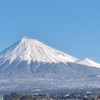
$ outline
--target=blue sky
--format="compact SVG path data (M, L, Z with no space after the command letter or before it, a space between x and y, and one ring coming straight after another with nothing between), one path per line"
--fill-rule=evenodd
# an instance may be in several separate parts
M87 57L92 59L100 63L100 53L99 55L100 49L100 45L99 47L100 39L100 0L0 0L0 51L8 47L12 44L14 43L22 37L28 37L37 39L45 43L46 44L51 46L64 52L79 58L83 58Z

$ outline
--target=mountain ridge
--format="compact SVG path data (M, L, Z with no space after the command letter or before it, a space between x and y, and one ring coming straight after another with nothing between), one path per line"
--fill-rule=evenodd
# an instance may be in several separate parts
M3 56L1 53L0 58L4 56L6 57L4 58L13 59L17 57L13 57L15 56L14 55L18 57L19 56L20 59L24 60L28 61L26 60L31 60L36 61L34 60L38 61L41 60L39 61L44 62L48 61L47 62L51 60L51 62L53 62L60 61L62 59L61 63L62 61L63 63L63 59L66 63L68 61L66 60L73 62L77 60L77 58L73 57L62 52L54 49L50 47L49 47L46 45L42 43L35 39L33 40L29 38L23 38L16 43L15 44L17 45L12 46L8 52L7 51ZM51 59L46 56L52 57ZM19 53L18 55L16 54L16 52ZM49 51L49 55L47 54ZM59 56L58 58L55 56ZM10 54L9 51L10 51L11 51ZM11 52L12 52L13 52L12 55ZM43 57L44 54L44 59ZM54 55L53 57L51 56ZM39 58L40 57L42 58ZM53 58L53 61L52 60Z
M71 56L60 51L52 48L42 43L35 39L34 40L29 38L23 38L17 42L13 45L0 54L0 91L4 90L5 92L7 89L13 91L18 90L28 90L32 91L36 89L45 90L50 89L65 89L63 88L69 89L73 89L77 88L82 89L86 88L86 85L89 89L89 87L94 88L92 87L100 88L99 84L100 82L99 76L100 76L100 67L95 65L98 64L92 61L92 63L91 65L91 60L87 59L84 60L87 61L89 62L82 63L80 63L85 61L83 60L79 60L78 58Z
M88 58L82 59L82 60L78 58L74 57L62 52L62 51L57 50L50 47L39 41L35 39L33 39L26 37L24 37L22 38L13 45L2 52L0 54L0 58L4 55L1 55L5 53L5 51L6 51L10 49L10 50L13 49L13 50L17 48L16 47L18 48L16 45L20 45L19 48L22 48L24 49L21 51L25 52L26 51L25 55L24 53L23 55L27 57L22 57L22 56L20 53L19 56L21 55L20 59L21 58L28 58L23 60L27 60L25 61L29 60L33 60L32 59L37 57L35 57L31 58L31 55L34 55L29 53L33 51L30 50L32 49L34 52L34 48L35 48L39 47L41 50L41 44L42 46L43 47L43 46L47 48L47 52L48 51L50 51L48 49L50 49L58 53L58 55L57 54L55 55L58 56L59 55L60 57L58 57L62 59L66 62L74 62L75 63L76 61L77 64L88 65L89 64L89 66L98 67L99 69L100 65L100 64L95 62L92 60ZM32 42L34 45L37 45L37 47L31 48L32 46ZM43 61L43 57L40 61L42 62ZM7 57L10 59L11 56ZM64 56L68 56L64 58L64 57L63 56ZM28 53L27 53L29 50L30 52ZM61 57L60 54L62 55L64 55L62 56ZM43 55L42 56L45 54L43 52ZM90 64L88 63L89 60ZM42 49L44 49L46 48L42 48ZM19 49L15 50L18 51L18 50ZM36 54L36 52L33 53ZM14 57L11 58L14 59ZM55 58L53 59L56 59L56 57ZM56 62L55 60L53 61ZM42 52L44 51L40 51ZM12 55L14 55L13 53ZM68 58L69 56L69 60ZM63 62L62 60L61 62ZM45 60L45 57L44 58ZM35 59L34 60L35 62ZM12 63L12 60L11 61Z

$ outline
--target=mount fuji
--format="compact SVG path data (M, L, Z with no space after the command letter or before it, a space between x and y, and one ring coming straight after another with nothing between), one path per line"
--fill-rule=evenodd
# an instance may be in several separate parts
M100 88L100 64L97 63L87 58L81 60L77 58L64 53L58 50L52 48L42 43L37 40L28 38L23 38L10 47L6 49L2 52L0 54L0 91L38 91L49 90L53 90L74 89L86 89Z

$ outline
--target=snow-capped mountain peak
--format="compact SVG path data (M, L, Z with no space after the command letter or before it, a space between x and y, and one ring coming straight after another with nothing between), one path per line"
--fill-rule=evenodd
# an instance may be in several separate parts
M0 54L0 91L5 91L9 90L14 91L18 90L19 91L32 90L36 90L38 89L43 90L66 89L85 89L87 85L88 88L93 87L100 88L100 80L98 79L100 76L100 64L98 64L91 60L87 58L83 60L80 60L74 57L57 50L50 47L46 45L35 39L25 38L23 38L21 39L13 45L2 52ZM92 67L89 66L94 66Z
M76 63L79 64L80 64L93 67L97 67L100 68L100 64L95 62L92 60L88 58L84 58L86 59L80 60Z
M42 43L35 39L25 38L23 38L21 39L16 43L10 47L10 48L6 50L2 53L1 52L0 58L3 58L10 61L10 63L17 59L21 60L22 61L28 61L29 64L31 62L29 61L44 62L52 63L53 62L58 63L62 62L66 63L67 62L74 62L78 60L78 59L62 52L54 49Z

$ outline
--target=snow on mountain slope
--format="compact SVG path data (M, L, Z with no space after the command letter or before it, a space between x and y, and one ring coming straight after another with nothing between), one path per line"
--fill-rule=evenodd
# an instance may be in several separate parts
M64 53L60 51L54 49L42 43L37 40L28 38L23 38L16 43L2 52L0 54L0 91L4 91L9 90L13 91L20 90L32 90L32 91L36 89L36 90L41 89L39 90L54 89L76 88L80 88L93 87L100 88L100 80L98 76L100 76L100 69L98 64L88 59L82 60L84 61L79 61L79 59Z
M77 61L77 64L80 64L88 66L96 67L100 68L100 64L93 61L87 58L85 58L85 59Z
M10 62L11 64L14 60L19 59L21 60L19 61L28 61L29 64L30 62L30 61L45 62L51 63L53 62L57 63L62 62L66 63L67 62L74 62L78 60L78 59L62 52L54 49L42 43L37 40L33 39L35 40L28 38L22 38L22 39L6 50L2 53L0 55L0 59L3 58L5 60L10 60Z

